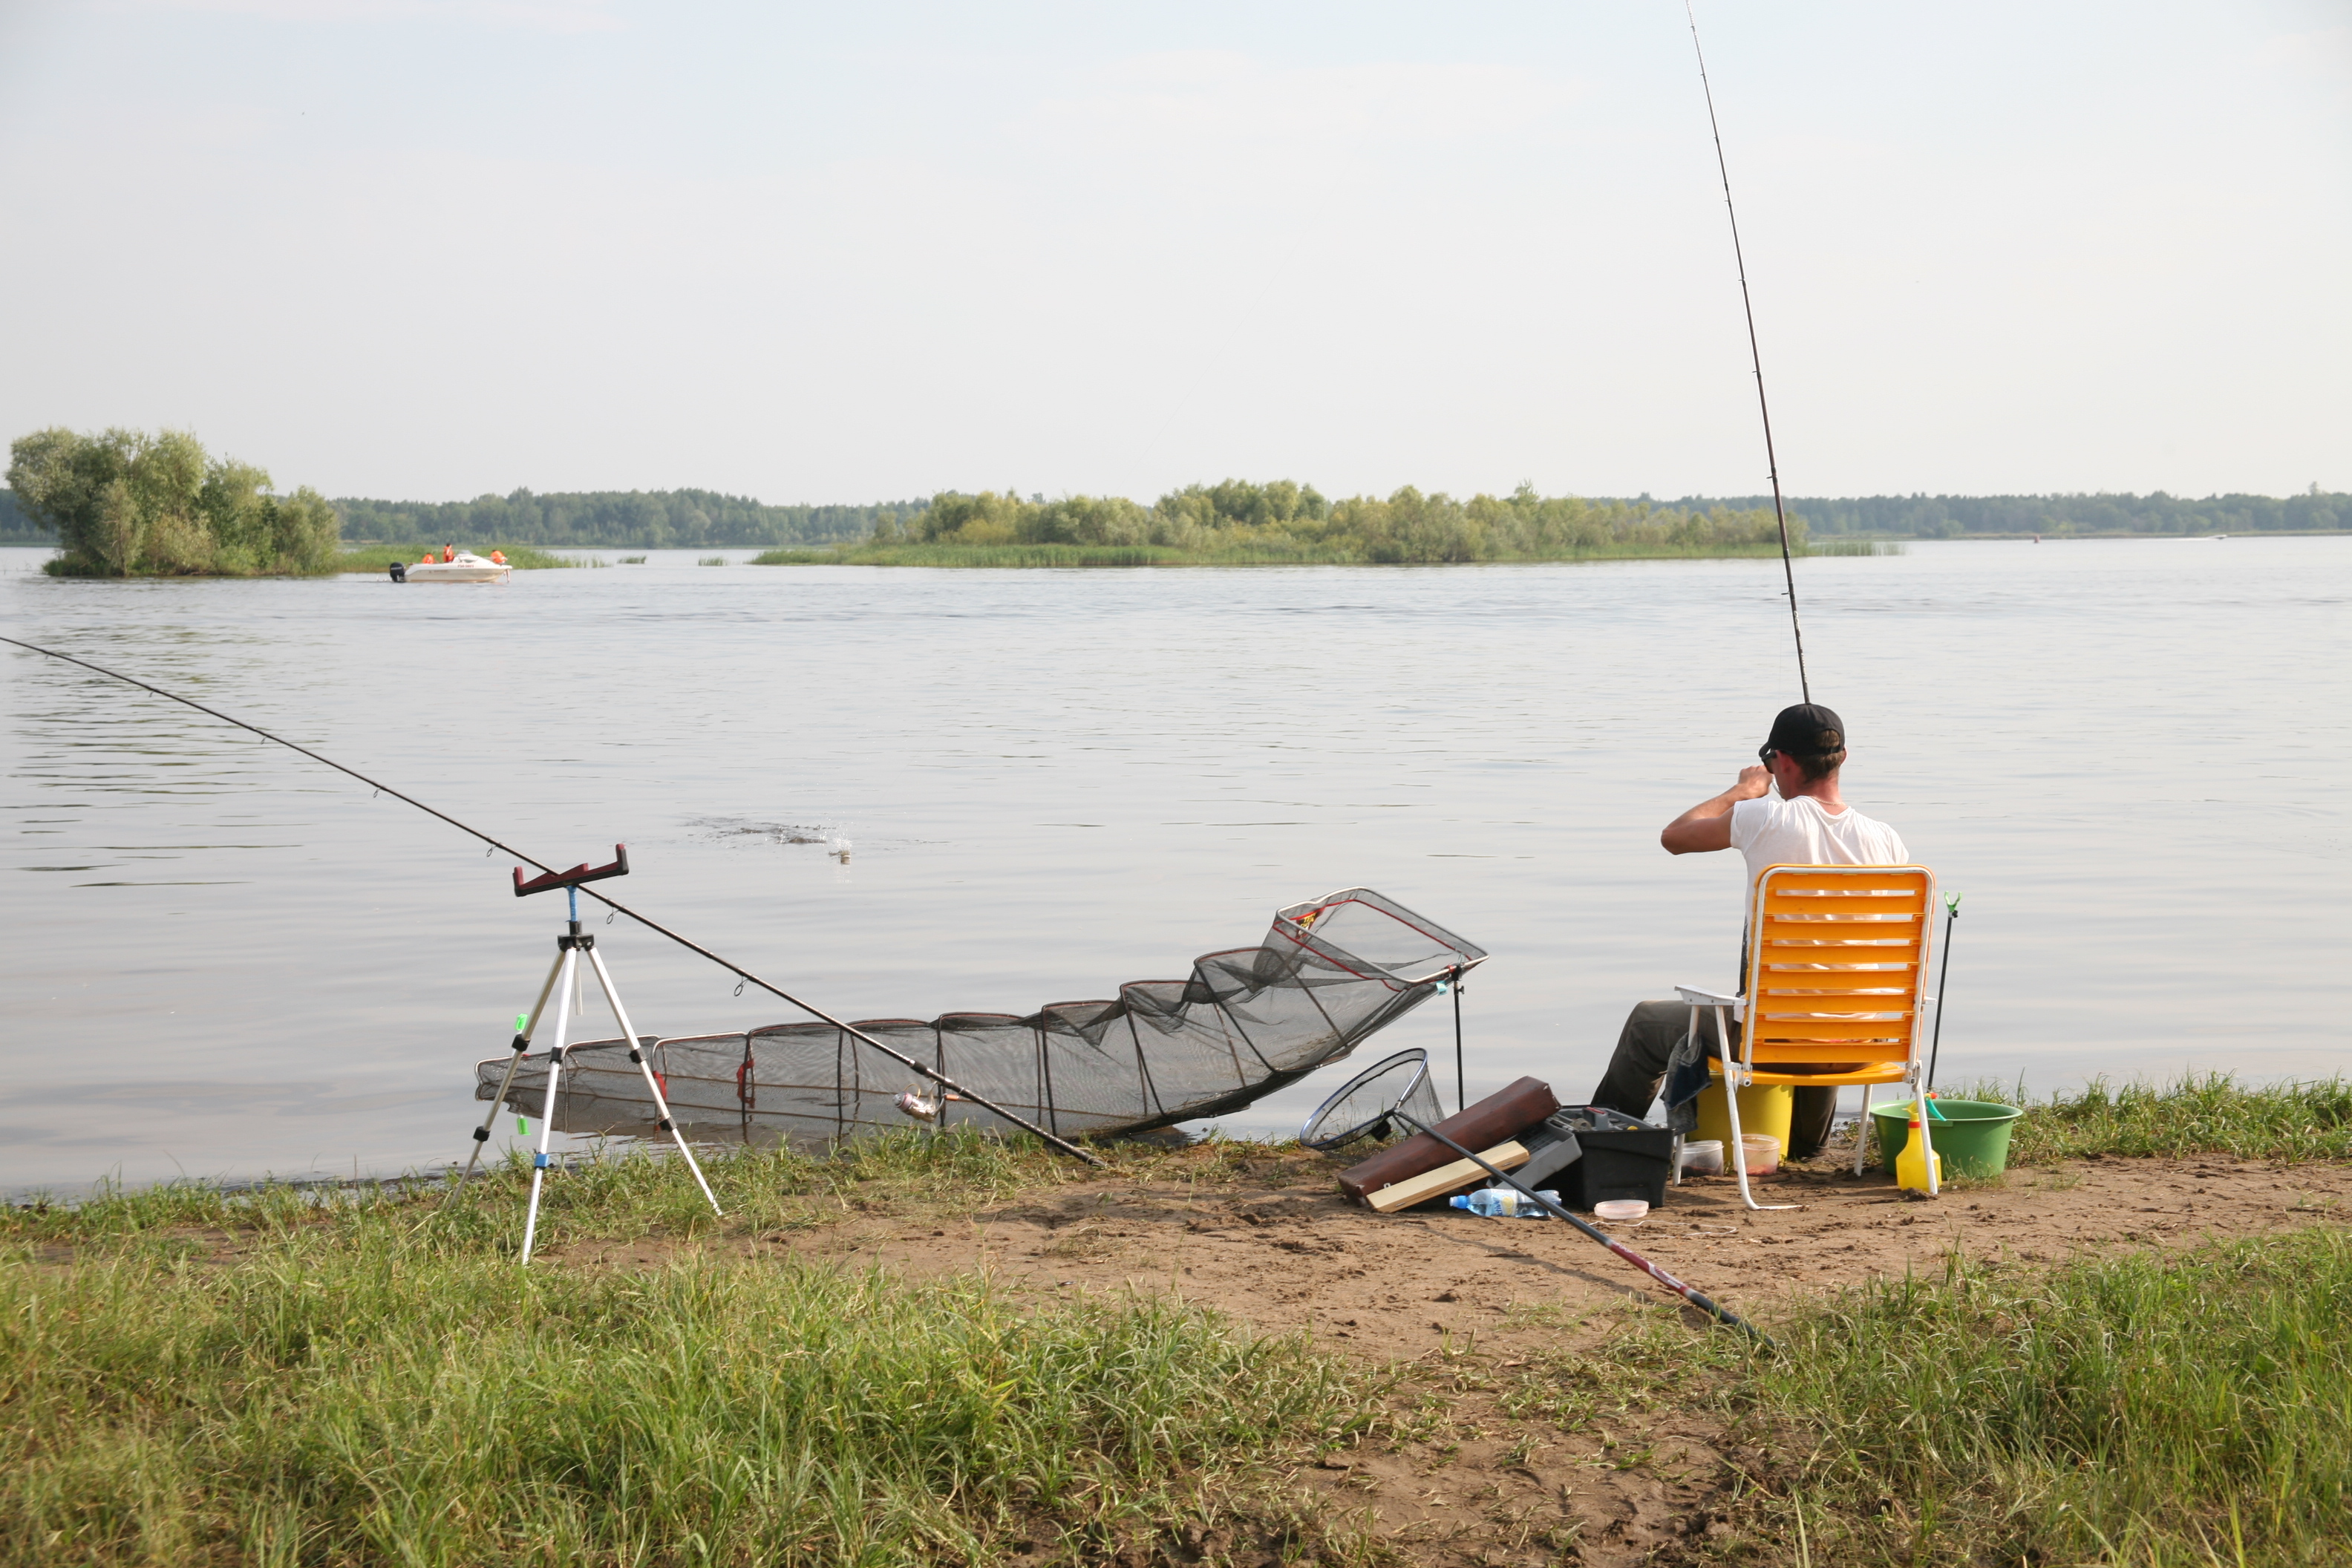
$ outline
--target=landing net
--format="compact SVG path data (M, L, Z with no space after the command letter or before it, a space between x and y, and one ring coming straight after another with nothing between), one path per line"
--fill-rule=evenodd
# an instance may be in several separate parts
M1328 1152L1359 1141L1385 1139L1398 1133L1394 1114L1400 1109L1423 1125L1442 1119L1444 1113L1429 1073L1426 1051L1409 1048L1371 1066L1327 1098L1302 1127L1297 1141L1307 1148Z
M1202 955L1186 979L1129 982L1110 999L1053 1003L1028 1016L952 1012L927 1021L901 1018L854 1021L853 1026L1060 1136L1132 1133L1234 1111L1348 1055L1357 1044L1435 994L1441 983L1484 961L1486 952L1369 889L1352 889L1278 910L1262 944ZM1007 1131L1010 1122L951 1096L831 1024L787 1023L734 1033L661 1038L650 1055L674 1117L700 1139L730 1134L814 1146L892 1127L946 1125ZM559 1132L641 1134L653 1128L652 1100L621 1038L569 1047L553 1112ZM545 1102L547 1054L524 1056L505 1098L510 1110L537 1116ZM476 1099L494 1100L508 1059L478 1063Z

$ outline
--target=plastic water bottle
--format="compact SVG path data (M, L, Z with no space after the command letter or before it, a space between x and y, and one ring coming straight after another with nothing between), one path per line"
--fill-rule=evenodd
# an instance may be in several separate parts
M1494 1187L1465 1194L1456 1194L1449 1200L1451 1206L1475 1213L1486 1217L1525 1217L1548 1220L1550 1216L1545 1210L1515 1189L1505 1187ZM1559 1204L1558 1191L1538 1189L1538 1195L1553 1204Z

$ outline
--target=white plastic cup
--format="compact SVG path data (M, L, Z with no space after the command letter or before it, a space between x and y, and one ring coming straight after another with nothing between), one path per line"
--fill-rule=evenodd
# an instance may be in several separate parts
M1781 1146L1779 1138L1767 1134L1743 1134L1741 1138L1743 1169L1750 1176L1769 1175L1776 1173L1780 1161Z
M1687 1173L1721 1174L1725 1169L1723 1145L1720 1140L1685 1140L1681 1146L1682 1169Z

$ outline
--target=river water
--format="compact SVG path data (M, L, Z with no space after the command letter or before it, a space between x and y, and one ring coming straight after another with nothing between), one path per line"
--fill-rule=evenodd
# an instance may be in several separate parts
M1657 828L1731 781L1796 685L1777 561L1433 568L954 572L702 565L684 553L604 570L520 573L504 588L341 580L84 583L39 576L40 551L0 551L0 616L7 635L88 657L246 716L565 865L631 847L624 899L847 1017L1015 1011L1187 972L1193 954L1256 942L1274 907L1353 884L1377 888L1493 951L1463 997L1470 1095L1532 1072L1571 1098L1590 1091L1630 1002L1734 976L1740 870L1737 856L1666 857ZM2218 1068L2256 1078L2335 1074L2352 1044L2337 988L2352 931L2352 538L1920 543L1900 557L1809 559L1797 569L1816 694L1849 721L1848 801L1891 822L1963 902L1953 951L1941 1078L2022 1077L2035 1088ZM33 655L0 648L7 1089L0 1190L77 1189L96 1179L380 1173L441 1164L468 1149L471 1063L499 1054L551 961L561 899L512 897L509 862L403 805L197 714ZM621 923L604 947L641 1030L684 1035L793 1018L704 962ZM1344 1066L1221 1123L1235 1133L1291 1130ZM1451 1015L1430 1006L1376 1040L1452 1056Z

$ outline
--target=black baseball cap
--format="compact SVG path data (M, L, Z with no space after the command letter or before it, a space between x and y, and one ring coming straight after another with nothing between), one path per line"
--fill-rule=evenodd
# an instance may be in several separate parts
M1822 705L1807 703L1786 707L1776 716L1768 739L1759 755L1779 752L1802 756L1820 756L1843 750L1846 744L1843 721L1832 710Z

